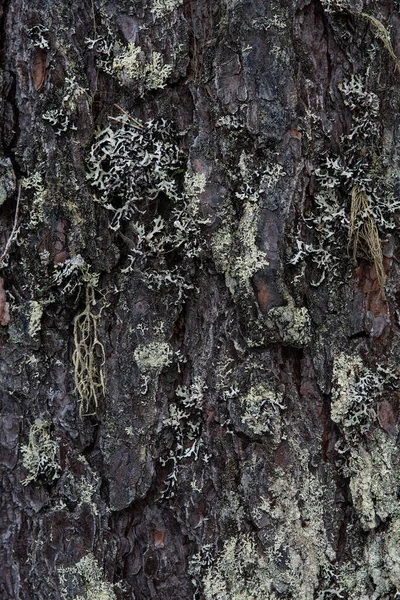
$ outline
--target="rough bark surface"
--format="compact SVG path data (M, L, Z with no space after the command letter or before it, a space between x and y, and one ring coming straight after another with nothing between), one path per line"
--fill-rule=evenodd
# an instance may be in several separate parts
M399 222L400 7L396 0L147 0L86 1L1 0L0 247L0 394L1 400L0 595L3 600L117 599L156 600L396 599L400 587L400 453L398 448L400 255Z

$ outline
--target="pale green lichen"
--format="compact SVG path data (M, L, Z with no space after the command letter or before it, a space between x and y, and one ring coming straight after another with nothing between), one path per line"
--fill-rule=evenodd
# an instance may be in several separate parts
M120 80L124 83L129 83L129 81L135 81L141 84L143 88L149 90L153 89L164 88L167 80L172 71L172 65L163 65L163 60L161 54L157 52L153 52L149 63L144 60L141 48L131 42L119 55L114 58L113 63L113 69Z
M272 475L268 489L252 510L252 518L257 527L258 533L241 533L225 541L222 550L213 562L207 566L203 580L204 594L207 600L251 600L287 598L306 600L314 600L322 582L329 583L331 576L332 564L336 557L335 549L327 535L325 523L326 512L333 513L335 499L334 490L328 490L318 475L311 472L309 467L310 453L302 448L295 440L291 440L292 449L299 462L295 477L286 469L277 468ZM249 479L255 481L253 460L249 465ZM252 495L259 489L256 482Z
M28 332L31 337L35 337L40 331L41 327L41 321L43 313L44 307L44 303L36 301L30 301L29 306L30 304L30 312L28 328Z
M166 367L172 364L173 358L173 353L171 347L167 342L160 340L153 340L137 347L134 353L134 359L141 372L153 371L160 372Z
M233 295L237 291L251 292L251 279L256 273L269 265L266 251L258 246L258 232L263 195L278 184L284 173L282 166L273 162L267 163L262 170L254 169L251 156L242 151L237 165L239 175L233 174L234 179L241 179L242 185L234 195L241 208L241 215L238 225L233 209L233 204L229 203L221 213L221 227L212 235L211 246L213 258L217 271L225 275L226 285Z
M73 600L117 600L114 590L114 585L105 580L104 571L100 567L96 559L92 553L89 553L80 560L74 567L58 568L58 574L61 586L61 593L63 600L67 600L71 598L68 587L82 585L86 588L84 595L75 595Z
M238 280L240 286L244 287L249 285L249 281L254 275L258 271L268 265L268 263L265 252L259 249L256 243L257 237L257 229L259 214L259 208L255 198L250 196L245 206L242 218L241 217L236 235L237 241L240 246L240 254L236 258L231 266L231 275Z
M249 290L251 278L260 270L269 264L265 252L257 246L258 225L259 215L258 196L253 194L246 199L243 214L235 231L229 218L224 226L219 229L212 237L211 246L214 260L217 270L225 274L226 283L232 294L238 289Z
M267 433L273 433L278 427L277 421L280 421L279 411L285 409L283 402L283 394L272 390L267 384L259 384L250 388L246 394L240 397L240 402L242 409L241 421L255 434L259 435Z
M151 10L153 14L154 14L156 18L163 18L175 10L183 4L183 0L154 0L153 4L153 8Z
M244 534L239 538L231 538L225 541L222 551L213 565L208 570L203 580L205 600L260 600L260 598L269 598L272 583L267 560L258 550L256 537L251 534Z
M400 521L398 508L396 509L386 530L382 529L377 535L372 531L365 541L363 549L352 547L353 559L342 564L334 576L336 581L334 587L339 597L344 596L350 600L376 600L380 598L387 600L396 600L400 584ZM397 503L393 503L394 508Z
M311 320L310 315L306 307L297 307L293 299L285 289L283 295L287 303L286 305L272 308L262 315L253 323L246 341L250 347L256 347L267 343L276 342L295 347L302 347L308 345L311 341Z
M359 443L356 448L351 448L349 458L343 472L350 478L350 488L352 499L362 526L366 530L374 529L379 522L385 521L394 514L400 517L400 506L397 499L398 491L400 484L400 477L398 473L398 467L395 462L397 449L395 444L384 431L377 429L366 440Z
M311 340L311 321L309 313L306 307L295 307L293 303L286 306L273 308L268 311L267 318L272 321L279 332L279 336L282 343L295 346L303 346L309 344Z
M22 463L24 467L28 472L27 476L22 482L23 485L27 485L31 482L37 481L40 476L50 481L58 478L61 470L59 463L59 444L51 436L49 432L50 423L37 418L35 422L30 428L28 444L21 446L21 453L23 456Z
M342 426L347 441L351 441L354 432L366 433L376 417L374 406L381 395L384 389L392 389L396 384L398 377L394 370L378 365L375 372L365 366L359 356L337 352L334 357L332 380L333 385L332 394L331 414L332 420Z

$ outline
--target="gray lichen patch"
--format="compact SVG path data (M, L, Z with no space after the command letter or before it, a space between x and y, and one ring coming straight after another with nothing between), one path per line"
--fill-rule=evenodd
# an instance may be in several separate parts
M296 307L294 303L293 299L289 299L287 306L281 306L269 309L266 315L259 315L258 319L252 322L248 328L248 332L246 340L250 347L262 346L269 343L281 343L285 345L301 348L311 343L311 321L309 313L306 307Z
M232 230L227 223L213 235L211 246L214 260L217 270L225 274L227 286L233 294L237 288L246 290L250 289L251 278L261 269L268 265L266 254L257 244L259 209L256 198L250 196L246 202L243 214L236 231Z
M114 586L106 580L103 570L99 565L93 554L89 553L76 563L74 567L58 568L58 574L61 587L61 596L63 600L68 600L73 598L76 600L116 600L116 596L114 590ZM75 595L73 591L73 597L69 590L76 590L82 589L82 585L84 589L84 594Z
M275 443L279 443L282 433L282 422L281 411L285 409L282 392L274 390L270 382L254 384L246 391L242 393L236 388L232 391L226 391L224 394L228 402L230 409L231 417L235 426L250 435L262 436L267 435L273 439Z
M376 407L384 392L392 390L397 387L398 376L395 370L378 365L374 372L362 363L361 357L354 354L348 354L341 352L337 352L334 357L332 380L333 385L332 394L331 416L333 421L342 427L347 442L351 442L355 434L364 433L370 429L371 425L376 418Z
M160 340L153 340L137 347L134 353L134 359L141 372L146 372L150 371L161 372L166 367L172 364L173 358L173 353L171 347L167 342Z
M355 448L351 449L345 472L350 478L350 488L352 499L363 529L368 530L374 529L378 523L383 522L394 516L400 517L400 506L398 500L398 491L400 487L400 480L398 460L396 456L396 445L385 432L378 429L368 439L362 442Z
M280 340L285 344L296 346L304 346L310 343L311 339L311 325L310 316L306 307L296 307L291 304L286 306L273 308L268 311L268 319L272 320L276 328L279 332Z
M208 567L203 580L206 600L236 600L268 598L268 600L277 600L282 597L313 600L322 581L328 582L331 561L335 559L335 549L326 532L325 526L326 510L333 510L334 493L326 488L318 474L311 471L308 465L310 458L308 451L302 449L293 439L292 448L299 461L296 479L286 470L277 467L272 475L268 490L264 490L252 511L252 518L258 529L257 533L242 532L225 540L222 550ZM255 487L263 485L255 480Z
M22 482L23 485L28 485L29 483L37 481L40 476L50 481L58 478L61 470L59 463L59 446L57 441L52 438L49 432L50 423L37 419L30 429L28 444L21 446L21 452L23 457L22 464L29 473Z
M0 206L13 194L15 193L16 187L16 177L12 165L11 160L7 158L8 159L0 159Z

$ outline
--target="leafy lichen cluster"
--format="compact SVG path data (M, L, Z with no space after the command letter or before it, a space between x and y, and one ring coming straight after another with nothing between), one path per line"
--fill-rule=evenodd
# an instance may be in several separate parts
M167 80L172 71L172 66L163 64L161 54L157 52L152 52L151 62L146 62L143 57L143 53L140 47L130 43L127 47L116 56L113 61L113 70L117 76L123 83L136 82L142 86L143 91L164 88Z
M116 600L116 595L114 591L114 586L105 579L104 573L93 554L89 553L72 567L62 568L58 568L58 574L61 587L61 592L63 600L68 600L72 598L69 592L69 588L73 589L80 585L84 586L85 591L83 595L74 595L74 600Z
M222 226L213 234L211 246L213 257L217 270L225 275L226 285L233 295L236 291L249 291L252 277L269 264L265 251L258 246L258 229L262 199L268 189L275 186L284 173L281 165L277 164L266 165L261 173L257 170L251 171L248 156L243 152L237 165L243 182L241 188L235 194L236 199L241 205L241 216L237 226L234 218L232 205L225 209L222 215Z
M56 440L52 439L49 431L50 423L37 419L30 429L28 444L21 446L21 452L23 456L22 463L28 473L27 477L22 481L23 486L33 482L37 481L41 477L50 482L59 477L61 468L59 464L59 446Z
M205 188L205 175L186 168L171 123L164 119L144 123L124 113L121 117L113 119L114 127L107 127L98 134L90 152L88 178L97 192L94 198L112 214L110 228L118 232L130 249L124 272L138 270L151 289L159 289L163 285L173 286L177 292L176 302L179 303L188 290L192 288L186 277L186 265L203 250L200 236L201 226L209 222L201 215L200 197ZM180 264L170 265L168 259L174 253L180 253L182 257ZM158 210L158 206L163 206L164 210ZM185 171L185 177L178 177Z
M380 237L380 232L387 232L395 227L394 213L400 208L400 204L394 193L394 174L391 169L384 151L380 134L379 113L380 104L378 96L370 89L366 78L359 75L354 75L349 79L345 80L338 85L345 104L349 109L352 117L351 131L346 135L341 136L339 154L327 156L315 172L319 188L313 212L307 219L312 226L314 239L309 243L297 238L297 251L290 262L298 265L306 256L310 257L319 275L311 284L318 285L325 279L326 275L337 276L341 265L346 238L354 259L361 255L366 256L375 267L378 280L382 285L385 277Z
M153 0L153 5L152 12L156 18L163 18L175 10L183 4L183 0Z

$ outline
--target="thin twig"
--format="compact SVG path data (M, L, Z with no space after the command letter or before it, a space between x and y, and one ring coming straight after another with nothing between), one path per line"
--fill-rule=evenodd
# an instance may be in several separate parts
M91 0L92 15L93 19L94 35L95 40L97 36L96 25L95 11L94 0Z
M142 123L133 117L125 110L117 104L114 104L114 106L115 106L131 120L137 125L141 128L143 128L143 127ZM110 118L112 118L111 116Z
M10 235L3 252L0 257L0 264L2 263L8 253L11 244L14 238L17 228L18 222L19 210L21 195L21 182L19 185L18 192L16 208L15 212L14 221L13 227Z

